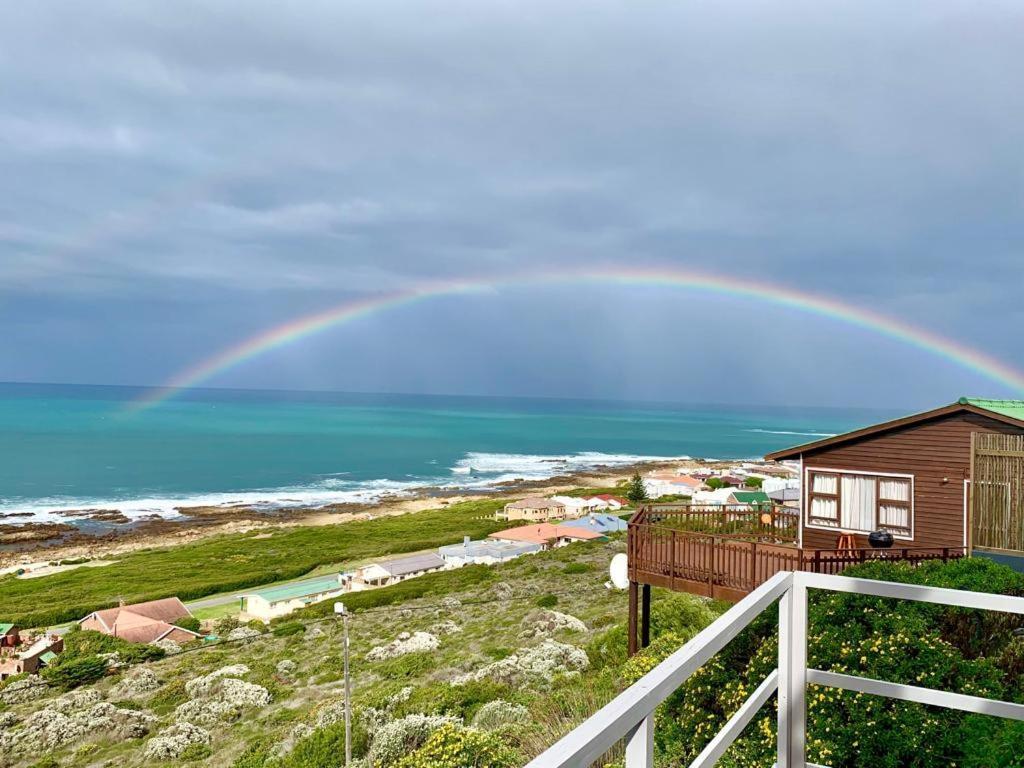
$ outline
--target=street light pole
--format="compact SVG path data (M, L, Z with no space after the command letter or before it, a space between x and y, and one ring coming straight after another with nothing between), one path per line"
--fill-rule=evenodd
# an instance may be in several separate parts
M341 615L343 620L343 640L344 700L345 736L345 767L349 768L351 761L351 695L349 665L349 628L348 621L349 615L343 603L338 601L334 605L335 613Z

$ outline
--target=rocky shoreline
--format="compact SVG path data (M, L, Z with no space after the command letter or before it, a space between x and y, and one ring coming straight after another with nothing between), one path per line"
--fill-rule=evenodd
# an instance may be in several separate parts
M183 507L176 509L180 517L164 518L155 515L147 519L130 520L117 510L106 509L64 510L56 514L70 522L19 523L9 517L0 522L0 568L42 560L52 561L66 558L105 557L144 548L179 544L210 536L269 527L340 524L353 520L386 515L404 514L442 505L458 500L489 498L526 493L551 493L574 487L604 487L613 485L637 472L680 466L717 466L721 462L691 461L652 462L620 467L602 467L540 480L512 480L469 492L451 488L425 487L412 496L386 497L371 503L345 503L308 507L283 507L271 509L241 505Z

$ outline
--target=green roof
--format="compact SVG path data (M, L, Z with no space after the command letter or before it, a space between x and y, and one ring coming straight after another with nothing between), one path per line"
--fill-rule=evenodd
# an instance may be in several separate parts
M5 635L13 629L15 625L11 623L0 623L0 635Z
M961 397L958 402L963 405L971 405L981 409L987 410L1000 415L1024 421L1024 400L992 399Z
M271 603L295 599L341 589L341 585L337 576L333 575L279 586L256 591L250 594L258 596Z
M766 503L770 502L770 498L766 492L760 491L737 491L733 494L738 503L752 504L759 503Z
M57 658L57 654L52 651L47 651L39 657L43 663L48 664L52 661Z

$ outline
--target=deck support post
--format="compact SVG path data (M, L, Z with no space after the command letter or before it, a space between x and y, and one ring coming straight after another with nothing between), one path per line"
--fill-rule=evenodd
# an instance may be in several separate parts
M805 742L806 732L807 622L807 588L800 580L800 573L793 575L793 582L779 601L778 702L777 740L777 768L806 768Z
M642 584L641 595L640 637L640 648L647 648L650 644L651 595L651 584Z
M637 652L638 598L638 583L630 580L628 590L628 656L633 657Z

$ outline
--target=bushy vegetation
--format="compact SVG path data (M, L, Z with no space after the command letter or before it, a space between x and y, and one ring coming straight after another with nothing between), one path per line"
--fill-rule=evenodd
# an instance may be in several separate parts
M174 622L175 625L187 630L198 633L200 630L200 620L193 616L186 616Z
M127 602L138 602L176 595L185 601L213 594L300 577L322 565L434 548L460 539L465 534L477 539L502 528L504 524L486 518L504 504L501 499L455 503L446 508L339 525L302 527L222 536L166 549L144 550L121 557L118 562L101 568L72 570L38 579L18 579L12 574L0 578L0 592L4 595L0 619L28 627L49 625L80 618L92 611L117 605L113 596L121 594Z
M631 477L625 490L626 497L630 502L639 503L645 501L648 497L641 475L638 472Z
M397 762L395 768L515 768L523 763L518 753L504 744L502 739L497 735L475 729L468 729L449 724L442 726L431 735L423 746Z
M46 667L42 673L44 680L51 685L61 690L67 691L99 680L106 675L108 666L105 660L95 655L89 655L74 658L62 659L57 663Z
M1021 701L1024 697L1020 682L1022 649L1011 631L1022 622L1018 617L927 604L836 593L815 594L809 609L808 661L812 667L979 696ZM1024 730L1016 723L810 685L808 693L808 760L838 768L917 766L1024 766L1020 750L1005 745L1021 745ZM766 614L705 666L662 707L656 739L658 753L686 764L777 664L776 616ZM1024 577L983 558L948 563L932 562L915 568L903 564L875 562L847 570L847 575L976 591L1023 594ZM766 708L720 762L724 767L771 765L775 745L775 713ZM678 647L678 638L660 638L646 651L624 666L626 681L633 681Z
M744 481L744 485L748 488L757 489L761 489L763 486L764 478L757 476L748 476Z

